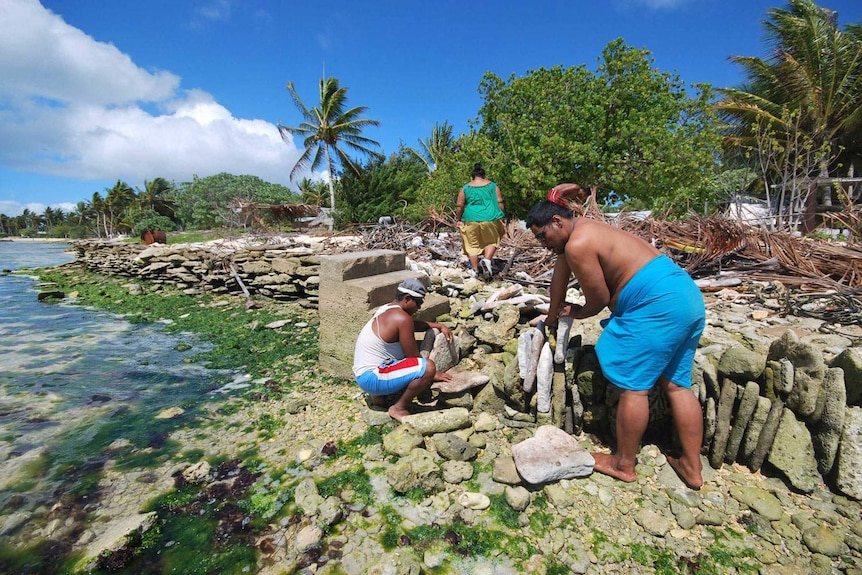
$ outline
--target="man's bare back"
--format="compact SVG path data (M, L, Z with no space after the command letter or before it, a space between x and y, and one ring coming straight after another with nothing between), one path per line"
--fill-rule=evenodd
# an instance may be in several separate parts
M577 278L587 302L586 306L593 308L593 301L597 307L590 315L597 313L606 305L613 312L618 294L628 281L645 265L661 253L639 237L599 221L579 217L572 220L572 229L565 247L565 257L571 271Z

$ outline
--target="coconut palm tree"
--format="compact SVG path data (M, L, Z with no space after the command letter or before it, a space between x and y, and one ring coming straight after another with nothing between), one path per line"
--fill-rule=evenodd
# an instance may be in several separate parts
M303 119L302 123L295 127L284 126L279 122L277 126L282 139L287 141L288 136L303 136L304 151L292 169L290 175L292 180L301 170L308 168L315 169L324 164L329 173L330 206L335 208L335 192L334 181L336 164L358 174L360 168L347 154L347 149L374 158L382 158L382 154L372 149L379 147L379 143L361 135L363 128L370 126L379 126L379 121L359 117L367 111L367 107L356 107L347 109L347 88L340 87L337 79L332 77L319 80L319 106L308 108L301 100L292 82L288 82L287 89Z
M298 184L301 201L305 204L313 205L319 208L326 205L327 201L326 194L327 190L327 186L325 182L319 180L315 181L308 178L303 178Z
M74 210L70 215L78 225L84 225L87 221L89 217L89 207L87 203L83 201L79 201L76 205Z
M840 165L847 166L862 159L858 133L862 128L862 26L851 26L842 31L837 28L837 14L814 4L811 0L789 0L788 9L773 9L764 25L772 51L769 59L739 56L730 58L745 69L748 81L739 88L728 88L717 90L724 98L717 103L718 110L732 123L728 143L751 149L757 149L756 137L758 130L767 130L785 141L797 139L785 137L801 129L806 150L820 150L817 170L825 178ZM823 203L832 203L827 192Z
M107 213L110 217L105 220L106 228L106 236L112 236L115 232L124 231L128 231L131 227L127 222L123 222L123 215L127 208L135 201L136 197L134 189L128 184L118 179L114 186L106 191L105 205Z
M97 237L102 237L102 229L104 229L105 237L108 237L106 208L104 199L99 192L94 192L88 207L89 211L95 216L95 230Z
M452 136L453 127L444 121L442 125L438 123L433 126L431 136L425 140L418 140L421 150L417 150L412 148L407 148L407 152L421 160L426 166L429 173L435 170L440 164L445 157L455 151L455 141Z
M42 216L44 220L45 224L49 229L55 225L57 219L55 210L49 206L45 208Z
M173 190L173 185L161 177L156 177L153 181L144 181L144 190L137 195L136 202L140 207L149 209L160 215L171 218L174 216L175 208L175 203L169 199L169 195Z

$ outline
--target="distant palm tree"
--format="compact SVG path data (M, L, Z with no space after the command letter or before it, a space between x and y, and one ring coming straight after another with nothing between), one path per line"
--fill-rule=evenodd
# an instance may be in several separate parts
M127 222L123 222L124 211L135 201L136 197L134 189L128 184L118 179L116 183L112 188L106 189L106 193L105 205L107 213L110 217L105 220L106 228L106 236L112 236L116 232L122 231L120 227L127 231L132 227Z
M319 208L325 205L327 200L326 196L327 186L325 182L319 181L314 181L309 178L303 178L298 185L301 201L305 204L313 205Z
M49 206L44 209L43 216L44 220L47 227L50 228L55 224L56 219L56 213L54 209Z
M288 135L303 137L304 151L292 169L290 176L292 180L301 170L308 168L315 169L324 164L329 173L330 207L335 208L335 191L334 182L336 162L358 174L360 169L346 153L345 147L355 152L375 158L383 158L382 154L372 149L381 145L377 142L362 136L362 129L368 126L379 126L379 121L359 117L367 111L367 107L356 107L347 109L347 88L339 87L338 79L332 78L320 79L319 90L320 103L318 107L307 108L299 96L292 82L288 83L287 88L297 108L302 113L303 121L298 127L285 127L279 122L277 126L282 139L287 141Z
M173 190L173 185L161 177L156 177L153 181L144 181L144 190L137 195L136 202L141 207L150 209L163 216L171 218L174 214L175 210L175 203L169 199L169 195Z
M442 125L438 123L433 126L431 136L425 140L418 140L421 147L421 152L412 148L407 148L408 152L422 161L426 166L429 173L435 170L441 163L444 158L455 151L454 140L452 136L453 127L444 121Z
M820 175L825 177L840 164L847 166L862 159L859 134L862 129L862 26L849 26L844 32L837 28L837 14L814 4L811 0L789 0L788 9L774 9L769 14L770 19L764 23L768 40L773 47L772 57L766 60L754 57L735 56L730 59L744 67L748 80L742 87L717 90L724 97L716 105L734 123L729 141L754 148L756 128L765 126L778 135L792 133L798 124L813 148L826 151L819 167ZM823 203L831 203L827 192Z
M95 230L97 237L102 237L102 230L104 227L105 237L108 237L107 224L107 216L105 212L105 203L104 199L99 192L94 192L91 200L89 203L89 210L95 217Z
M83 201L78 201L74 210L71 214L71 216L78 225L84 225L89 218L89 207L87 203Z

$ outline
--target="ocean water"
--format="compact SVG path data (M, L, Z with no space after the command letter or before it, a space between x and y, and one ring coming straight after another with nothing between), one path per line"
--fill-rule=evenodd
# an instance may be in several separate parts
M69 301L50 303L37 301L37 278L3 272L0 276L0 463L0 528L12 514L25 514L39 521L39 508L51 507L62 495L58 489L77 489L66 471L95 458L113 441L120 439L145 448L155 434L169 434L171 422L155 419L156 414L167 407L180 406L192 413L199 401L231 379L234 374L209 369L183 360L208 348L206 343L197 340L193 334L166 334L156 325L132 324L115 315L81 306ZM64 243L0 242L0 271L59 265L74 260Z

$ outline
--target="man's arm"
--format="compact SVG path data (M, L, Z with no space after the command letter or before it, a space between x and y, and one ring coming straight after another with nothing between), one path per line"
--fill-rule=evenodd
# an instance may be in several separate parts
M414 322L408 315L405 321L399 320L398 331L399 329L399 341L404 352L405 357L421 357L415 337L415 331L426 331L432 327L440 329L447 335L447 339L451 341L452 334L445 325L434 322L423 322L425 321ZM452 374L440 371L436 371L434 378L435 381L448 381L452 379ZM420 327L425 329L419 329Z
M398 315L396 327L398 331L398 339L405 357L421 357L416 339L414 328L414 322L406 312Z
M564 302L569 280L571 276L571 269L565 256L558 256L555 264L550 286L550 299L549 310L544 324L554 329L557 325L561 309Z
M417 332L424 332L430 329L437 329L443 333L447 340L451 342L453 338L453 336L449 328L444 324L436 322L429 322L417 320L413 322L414 324L414 330Z

